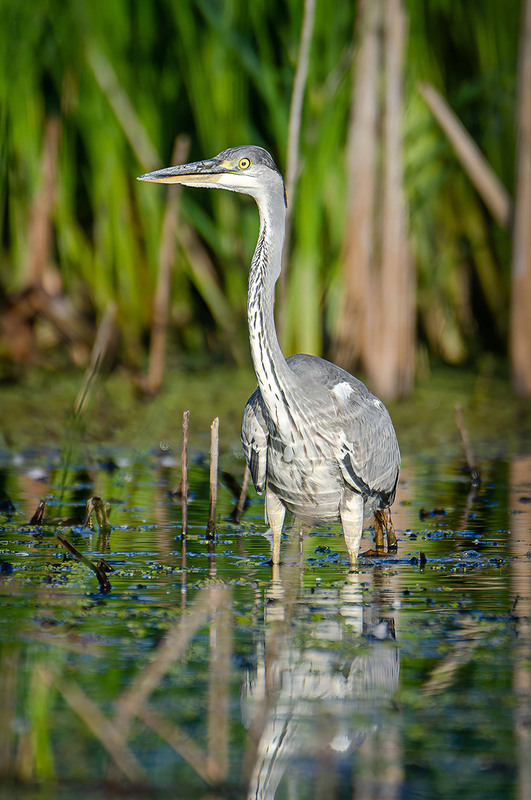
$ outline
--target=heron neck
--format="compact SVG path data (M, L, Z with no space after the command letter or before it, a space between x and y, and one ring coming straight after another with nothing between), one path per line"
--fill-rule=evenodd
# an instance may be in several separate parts
M274 316L274 294L276 282L280 274L285 231L286 211L282 186L279 190L279 196L269 196L263 199L257 198L260 215L260 231L250 270L247 306L250 342L253 364L262 396L272 415L278 420L282 394L293 375L281 350L276 331Z

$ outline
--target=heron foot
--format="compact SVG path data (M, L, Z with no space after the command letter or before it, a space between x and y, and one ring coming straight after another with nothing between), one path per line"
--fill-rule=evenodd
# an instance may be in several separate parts
M394 552L390 547L388 551L378 548L374 548L367 551L359 553L361 557L376 558L386 558L391 556L398 551L395 548Z

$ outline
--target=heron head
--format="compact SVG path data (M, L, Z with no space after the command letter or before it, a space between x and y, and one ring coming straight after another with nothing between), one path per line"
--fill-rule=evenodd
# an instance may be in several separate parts
M166 183L178 183L191 186L210 188L221 188L251 195L258 201L263 192L274 186L284 189L283 180L270 154L263 148L251 145L228 148L211 159L165 168L139 176L138 180Z

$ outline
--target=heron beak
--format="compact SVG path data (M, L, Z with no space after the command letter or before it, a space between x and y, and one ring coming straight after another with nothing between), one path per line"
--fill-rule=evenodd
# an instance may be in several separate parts
M137 180L165 183L180 183L186 185L213 183L217 183L222 175L228 171L227 167L229 163L216 161L215 159L202 161L169 167L147 173L138 177Z

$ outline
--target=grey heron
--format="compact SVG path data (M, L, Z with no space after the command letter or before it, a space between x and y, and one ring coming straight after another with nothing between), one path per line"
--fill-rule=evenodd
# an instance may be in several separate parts
M165 168L139 176L141 180L222 189L251 195L257 203L260 219L259 236L250 267L247 304L250 345L258 386L245 406L241 432L244 453L257 493L265 493L265 515L273 535L272 562L277 565L280 560L280 543L286 509L302 523L313 525L341 522L351 566L356 566L364 519L374 513L377 552L383 551L383 527L386 531L389 549L396 549L396 536L384 512L393 504L400 468L400 454L396 434L387 409L360 381L341 368L317 356L301 354L284 357L276 334L274 316L274 288L280 274L285 232L287 201L283 179L270 154L260 147L250 145L227 149L211 159Z

